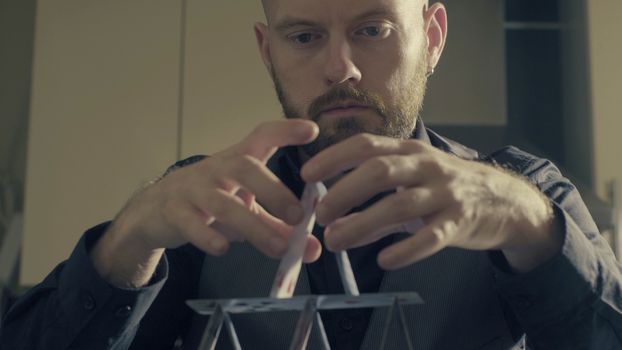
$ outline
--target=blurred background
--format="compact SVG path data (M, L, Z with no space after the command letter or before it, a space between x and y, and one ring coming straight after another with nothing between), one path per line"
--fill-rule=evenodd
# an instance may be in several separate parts
M240 139L260 121L280 118L281 112L270 81L257 52L251 25L264 17L258 1L193 0L73 1L0 0L0 308L14 296L39 281L68 256L82 233L95 224L111 219L136 189L165 170L173 161L190 155L214 153ZM449 39L441 62L430 82L423 117L428 127L486 153L509 143L554 161L577 184L593 216L617 253L622 251L617 222L620 196L617 183L622 179L622 120L618 105L622 98L622 21L622 1L613 0L445 0L449 13Z

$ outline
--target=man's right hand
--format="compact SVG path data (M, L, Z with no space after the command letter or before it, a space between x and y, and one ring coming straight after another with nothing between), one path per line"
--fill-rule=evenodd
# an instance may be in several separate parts
M303 218L302 207L295 195L266 167L266 162L280 146L307 144L314 140L318 133L317 125L310 121L298 120L282 120L262 124L238 144L191 165L178 169L136 194L119 213L108 230L93 249L91 255L97 270L104 278L115 285L123 287L140 287L148 282L165 248L175 248L189 242L212 256L226 254L231 241L247 241L269 257L280 258L287 248L287 239L292 231L292 227ZM321 252L321 246L315 237L310 236L304 256L306 262L317 260Z

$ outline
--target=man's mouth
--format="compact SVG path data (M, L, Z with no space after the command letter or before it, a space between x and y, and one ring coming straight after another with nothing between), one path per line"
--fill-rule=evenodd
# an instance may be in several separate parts
M336 117L341 116L350 116L354 113L365 111L370 109L369 106L361 103L346 101L336 103L322 110L320 114L328 115Z

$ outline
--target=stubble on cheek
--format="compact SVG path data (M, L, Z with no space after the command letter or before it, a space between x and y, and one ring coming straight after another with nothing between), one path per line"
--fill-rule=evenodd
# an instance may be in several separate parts
M333 145L359 133L368 133L401 139L406 139L410 138L415 127L417 119L423 104L427 81L427 52L422 50L417 64L388 74L387 82L385 88L387 97L383 98L373 93L354 88L337 87L311 101L305 101L306 105L311 106L310 112L294 103L289 94L285 91L282 83L274 71L274 66L271 72L276 92L286 118L297 118L314 120L320 126L320 133L317 139L310 144L302 146L302 150L310 157ZM377 115L373 118L358 116L347 117L331 120L324 118L316 111L333 102L346 99L351 99L357 101L365 101L367 105L373 105ZM314 110L313 103L320 105Z

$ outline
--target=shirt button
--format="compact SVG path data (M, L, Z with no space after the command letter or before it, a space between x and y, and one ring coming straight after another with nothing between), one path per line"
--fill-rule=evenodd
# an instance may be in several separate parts
M126 318L130 315L132 311L132 307L128 305L120 307L116 310L115 315L118 318Z
M89 311L95 309L96 306L94 298L88 293L85 293L83 297L83 305L84 309Z
M342 318L339 322L339 327L346 331L350 331L353 329L353 325L350 319L348 318Z

